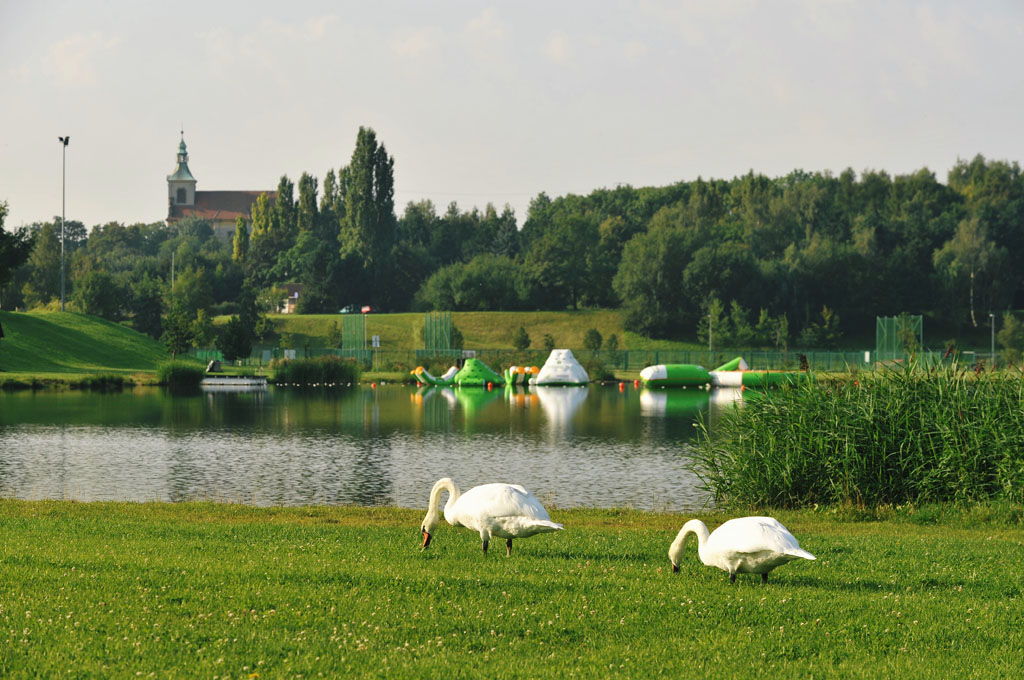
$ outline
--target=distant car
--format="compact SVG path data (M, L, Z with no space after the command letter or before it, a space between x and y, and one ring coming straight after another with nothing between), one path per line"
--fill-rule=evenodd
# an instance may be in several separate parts
M340 315L341 314L347 314L354 313L355 311L355 306L353 305L348 305L339 310Z
M361 308L361 313L366 314L374 311L376 310L369 305L363 305Z

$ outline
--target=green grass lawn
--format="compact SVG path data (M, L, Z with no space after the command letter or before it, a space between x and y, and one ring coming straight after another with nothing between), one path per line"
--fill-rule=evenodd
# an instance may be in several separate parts
M544 334L550 334L558 347L580 349L584 347L584 334L591 328L596 329L606 341L612 334L618 337L619 349L702 349L699 344L666 340L652 340L625 330L623 324L623 313L618 310L583 310L579 311L544 312L452 312L452 322L463 335L465 348L480 349L512 349L511 335L522 325L530 337L532 349L544 349ZM423 313L400 313L396 314L370 314L366 316L366 336L379 335L382 347L388 349L413 349L422 346L417 334L424 324ZM313 347L323 346L332 323L341 324L342 314L322 315L270 315L277 333L293 333L300 347L308 340ZM227 317L217 317L217 323L226 323Z
M6 335L0 342L0 376L29 375L40 379L97 373L113 373L124 375L139 373L155 373L158 365L170 359L162 345L151 338L120 325L95 317L71 313L53 312L39 312L23 313L0 312L0 322Z
M777 568L766 587L758 577L741 575L733 586L724 572L700 565L691 539L680 574L672 574L665 551L687 516L592 510L551 510L566 530L517 541L511 559L499 549L484 557L474 532L442 524L429 551L419 550L422 511L340 507L262 509L236 505L0 501L0 677L532 677L1015 677L1024 645L1024 579L1018 567L1024 538L1017 513L994 520L958 512L944 518L940 513L895 516L884 521L858 521L823 512L788 512L777 515L818 559ZM724 517L702 515L713 529Z

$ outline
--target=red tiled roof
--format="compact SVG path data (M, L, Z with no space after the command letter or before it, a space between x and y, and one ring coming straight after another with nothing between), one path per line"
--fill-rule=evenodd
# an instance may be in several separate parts
M171 205L167 219L169 223L188 217L195 217L213 221L235 221L238 216L243 216L249 220L253 206L260 194L267 193L270 198L271 206L276 200L276 191L195 191L195 205L190 206L176 205Z

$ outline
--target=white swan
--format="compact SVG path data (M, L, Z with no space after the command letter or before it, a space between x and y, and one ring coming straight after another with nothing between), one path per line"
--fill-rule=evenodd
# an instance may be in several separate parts
M534 495L521 486L501 483L492 483L471 488L463 495L451 478L442 478L436 482L431 490L427 514L422 523L423 549L428 547L432 536L440 522L438 506L443 492L448 490L449 498L444 509L444 515L447 522L454 526L464 526L479 532L485 555L492 536L506 538L507 555L511 555L512 539L528 537L538 533L561 530L563 525L551 521L547 511Z
M684 524L669 549L668 554L674 571L678 571L684 551L686 537L692 532L698 538L698 555L705 565L717 567L730 574L730 582L735 583L736 573L758 573L762 575L762 582L767 584L769 571L781 565L799 558L815 560L815 556L800 548L797 540L779 521L769 517L745 517L728 520L709 534L707 527L701 520L693 519Z

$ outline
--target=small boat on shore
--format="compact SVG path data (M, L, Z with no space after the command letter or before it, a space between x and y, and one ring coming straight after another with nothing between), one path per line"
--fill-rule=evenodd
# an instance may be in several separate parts
M206 375L202 380L200 384L202 388L266 388L268 379L264 376L244 376L222 375Z

